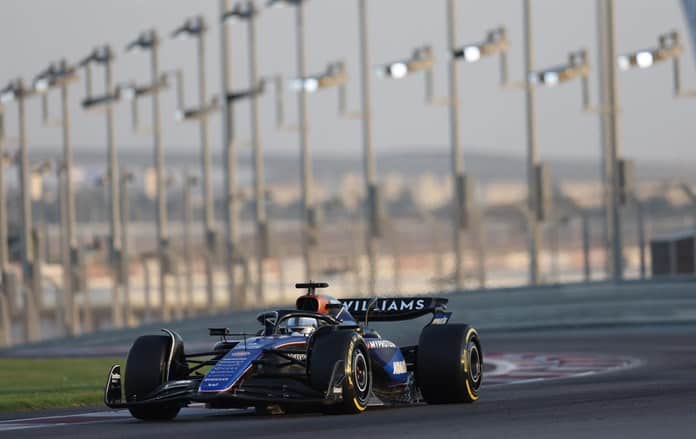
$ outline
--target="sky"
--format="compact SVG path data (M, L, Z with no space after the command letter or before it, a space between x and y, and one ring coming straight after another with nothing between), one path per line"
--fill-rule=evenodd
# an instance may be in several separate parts
M202 13L210 24L207 42L208 89L214 94L220 91L218 0L0 0L0 86L18 75L27 81L53 61L64 57L73 63L87 55L94 46L109 43L116 49L115 82L137 79L141 83L149 77L147 56L122 52L125 45L143 30L155 27L163 37L161 64L164 70L183 68L186 79L186 99L189 104L197 103L195 49L193 41L168 40L169 33L189 16ZM649 70L620 72L619 81L621 151L628 158L696 161L695 127L696 99L673 99L670 63ZM521 156L525 152L524 96L521 90L504 90L498 86L498 59L487 59L480 63L461 66L462 139L467 151ZM397 82L381 79L372 77L375 147L380 153L429 148L444 150L448 147L448 119L446 107L425 106L423 79L419 74ZM374 0L369 2L370 51L373 66L409 56L414 47L428 43L433 46L436 58L436 93L446 93L446 0ZM580 84L575 83L538 91L538 139L541 158L599 157L599 117L581 112ZM357 0L308 0L306 17L308 69L310 73L322 72L328 62L342 59L347 63L349 104L354 111L359 107ZM537 68L564 63L569 51L586 47L592 64L597 65L595 0L533 0L533 20ZM616 0L618 53L654 46L659 33L675 29L681 32L687 49L683 64L684 88L696 88L692 48L678 0ZM510 79L522 81L522 0L462 0L458 2L459 43L480 41L490 27L507 26L510 42ZM361 153L360 122L337 118L337 95L333 89L309 96L310 146L316 155L357 156ZM289 79L295 75L294 13L288 8L264 9L258 21L260 75L282 74ZM82 112L78 103L84 96L84 85L80 83L71 86L73 141L76 148L105 148L104 119L98 114ZM174 121L175 103L173 92L166 92L162 100L164 126L163 137L166 151L199 150L199 135L196 123L179 124ZM274 103L270 94L261 99L262 142L267 152L297 154L297 133L277 131L274 126ZM232 25L233 81L235 90L249 87L245 24ZM60 128L41 126L39 99L28 102L29 144L61 148ZM120 148L151 148L151 139L130 131L130 107L125 102L117 108L117 141ZM238 138L242 144L249 138L248 102L236 106ZM12 105L5 110L9 145L16 143L16 110ZM222 150L219 115L211 117L212 149ZM294 95L286 93L287 121L296 119ZM597 72L593 69L591 80L593 102L597 102ZM149 102L142 102L141 116L147 117ZM57 96L51 96L51 108L57 113ZM102 76L94 76L97 91Z

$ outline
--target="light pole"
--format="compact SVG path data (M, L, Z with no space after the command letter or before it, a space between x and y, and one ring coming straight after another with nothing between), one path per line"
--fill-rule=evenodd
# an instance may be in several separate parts
M431 104L434 100L432 94L433 85L432 70L435 62L431 46L426 45L414 49L410 57L385 64L377 68L377 76L388 79L402 79L412 74L423 73L425 81L426 101ZM395 283L398 289L400 281L399 247L395 241L393 227L391 233L392 248L394 255L394 263ZM373 219L378 227L381 215L380 208L379 195L376 186L373 186L375 190L372 194L368 193L368 199L371 203L375 212Z
M112 64L114 56L110 46L106 45L95 49L79 63L85 70L86 96L82 103L83 109L104 108L106 127L107 159L106 179L110 192L110 207L109 211L110 221L110 238L109 259L112 265L111 269L112 277L112 323L114 327L121 328L124 324L123 305L122 307L123 295L121 289L127 281L120 267L123 263L121 227L119 167L114 134L114 122L113 105L119 101L118 89L114 89L112 75ZM104 94L100 96L93 96L91 70L92 64L104 66Z
M616 60L619 68L624 71L636 68L639 69L645 69L650 68L662 62L672 61L673 92L675 97L696 97L696 91L690 90L683 90L681 79L681 57L683 50L679 33L676 31L671 31L663 34L658 37L658 43L657 47L639 50L635 52L618 56ZM642 213L643 207L639 199L635 196L634 200L639 214L639 230L642 230L643 217ZM696 204L696 197L688 185L682 184L680 187L691 201ZM641 275L644 277L646 273L644 252L644 248L641 254ZM696 258L694 258L694 269L696 272ZM642 241L645 241L644 233L641 233ZM696 239L694 245L694 254L696 254Z
M237 292L236 287L236 278L235 274L236 262L242 256L237 244L239 225L239 206L237 194L237 155L235 138L234 107L231 101L223 98L230 92L232 83L231 50L229 28L221 23L220 27L221 71L221 87L222 133L225 176L225 205L226 229L225 233L226 247L226 265L228 294L231 307L243 307L246 292ZM219 0L219 16L222 17L228 12L231 0Z
M303 227L302 239L303 255L305 263L305 279L310 280L316 272L317 249L319 240L318 221L319 213L313 198L313 183L312 162L308 136L307 95L307 89L303 87L299 89L298 106L298 116L302 197ZM267 3L271 6L286 4L294 6L296 15L297 78L306 78L305 38L304 31L304 5L306 0L271 0Z
M210 148L208 114L210 110L210 104L208 103L205 58L205 36L208 29L202 15L187 20L178 28L172 32L172 38L195 38L197 43L198 90L199 98L199 106L196 116L200 127L202 186L204 201L204 208L205 264L207 303L210 308L214 302L214 263L216 242L214 204L214 195L212 187L212 178L211 173L212 161Z
M26 341L37 341L40 337L40 324L37 295L41 290L41 280L36 274L35 266L38 262L34 259L32 229L32 216L30 192L30 174L26 133L25 100L33 94L32 90L25 88L22 79L17 79L0 91L0 103L5 104L13 101L17 103L18 110L19 152L19 183L21 195L21 233L23 278L25 295L24 310L24 328Z
M534 69L534 53L532 27L531 0L524 0L523 22L524 48L524 70L526 81L525 96L527 138L527 173L528 195L528 208L531 213L528 224L529 234L529 261L530 283L537 286L540 282L539 251L541 235L539 216L540 201L538 196L540 187L537 180L539 166L536 127L536 104L535 100L536 94L535 90L530 83L530 75Z
M0 291L0 330L2 333L0 340L0 347L8 347L12 345L12 339L11 328L12 324L9 306L10 301L9 274L7 271L9 260L7 217L7 195L4 181L5 175L4 170L6 165L4 151L5 132L4 123L4 108L0 104L0 280L2 289Z
M164 155L161 136L160 90L166 86L166 82L160 75L159 59L158 55L159 41L157 34L153 29L142 33L126 47L126 51L132 51L141 50L150 52L151 72L151 83L143 87L134 86L126 91L133 102L133 108L136 108L136 99L141 96L150 95L152 99L152 131L154 146L154 160L156 172L157 220L157 234L160 284L161 312L160 316L165 322L171 319L171 313L166 301L167 295L167 274L171 264L168 263L169 241L167 223L167 209L166 186L164 168Z
M266 209L266 196L264 170L264 161L263 146L260 139L258 93L253 93L250 97L250 117L251 139L253 155L253 173L255 206L254 215L256 223L257 265L257 297L263 304L264 294L264 260L269 254L269 233ZM256 21L259 12L256 8L253 1L246 1L243 6L238 3L234 9L225 12L222 16L223 23L232 20L239 20L247 22L248 59L250 88L255 88L259 85L258 70L256 32Z
M589 93L589 80L590 68L587 53L584 49L569 54L567 63L543 70L531 72L528 78L530 87L539 86L554 87L577 79L581 81L583 111L591 111ZM589 220L586 213L575 203L568 199L573 206L575 211L580 213L582 224L584 271L584 278L586 282L590 280L591 273L589 255ZM550 182L538 180L540 192L538 192L539 204L546 215L550 214L552 193L546 189L552 188ZM557 272L560 225L569 219L564 216L557 220L553 242L556 252L552 255L554 268ZM543 174L538 177L543 178Z
M193 280L193 251L192 228L193 217L192 196L192 189L199 183L196 177L186 174L183 179L183 221L184 225L183 238L183 243L185 263L186 278L185 285L187 309L189 310L189 315L195 315L194 287Z
M130 251L129 234L130 212L130 203L129 186L134 179L133 173L121 169L119 179L120 188L119 199L120 203L119 210L120 215L119 222L121 228L120 232L121 246L120 258L118 268L121 281L123 288L123 310L124 322L126 326L131 327L135 325L135 317L133 313L132 300L130 286Z
M607 237L607 248L611 248L610 255L607 259L608 270L613 280L618 281L623 280L623 253L621 215L621 188L619 167L620 153L619 141L618 98L616 63L615 30L614 26L615 14L614 0L597 0L599 55L598 59L600 78L600 104L602 149L603 153L602 166L602 173L605 190L605 233Z
M363 151L363 165L364 181L367 199L367 203L365 211L367 227L366 234L366 247L368 258L369 274L368 293L370 297L374 297L376 293L376 284L378 273L378 253L378 240L381 234L380 225L381 221L378 194L378 188L376 162L373 146L372 125L372 113L371 92L369 32L367 2L366 0L358 0L360 37L361 101L362 99L361 112Z
M63 230L65 234L63 252L64 278L64 285L63 290L66 297L66 321L69 326L68 330L70 335L77 335L81 331L79 311L75 298L79 289L79 252L76 235L76 223L74 185L72 180L73 170L73 159L70 126L68 85L78 79L74 66L68 65L64 59L59 62L51 65L34 79L34 89L41 94L44 101L43 110L43 119L45 124L49 122L47 95L50 90L56 88L60 90L61 102L61 119L63 150L62 164L64 175L64 181L65 223ZM84 300L86 307L89 300ZM86 310L85 314L89 315L90 311Z
M472 210L476 210L474 196L473 180L465 174L460 132L459 65L460 60L470 63L478 62L484 57L499 54L501 59L501 83L505 86L507 79L507 67L506 56L508 48L507 32L504 28L495 29L488 32L485 41L460 47L457 44L456 7L456 0L448 0L447 18L448 48L451 56L449 62L449 95L448 99L451 149L451 158L454 202L453 207L453 239L455 254L455 284L458 291L464 288L463 260L464 242L464 234L470 226ZM483 227L482 218L479 213L477 220L479 227L479 269L480 287L485 289L485 258L483 254Z

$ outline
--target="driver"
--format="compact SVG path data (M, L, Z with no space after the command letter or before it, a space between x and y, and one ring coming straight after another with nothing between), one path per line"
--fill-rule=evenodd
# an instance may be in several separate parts
M290 334L295 336L300 335L309 336L317 329L318 325L317 319L310 317L292 317L287 320L287 330Z

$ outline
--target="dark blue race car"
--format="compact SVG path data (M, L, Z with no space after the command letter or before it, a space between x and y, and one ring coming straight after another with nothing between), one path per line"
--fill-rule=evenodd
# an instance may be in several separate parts
M182 407L194 402L205 403L208 408L254 408L261 412L276 412L320 410L329 413L361 413L371 404L457 403L474 402L479 398L483 360L480 340L475 328L460 324L448 324L451 313L446 311L447 299L429 297L336 299L316 293L316 289L329 287L326 283L296 284L309 292L296 300L296 308L261 313L257 318L262 327L255 335L235 333L226 328L210 328L210 335L221 337L211 351L191 354L185 352L183 339L172 330L163 330L165 334L140 336L130 349L126 364L126 376L122 383L120 365L114 365L110 371L105 392L105 404L112 408L128 408L134 417L145 420L164 420L174 418ZM417 345L399 347L381 336L367 324L377 321L399 321L417 318L432 313L432 320L423 328Z

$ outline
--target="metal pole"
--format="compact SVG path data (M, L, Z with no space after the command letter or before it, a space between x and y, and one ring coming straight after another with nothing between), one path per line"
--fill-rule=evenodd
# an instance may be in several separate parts
M590 245L590 238L591 234L590 225L590 219L587 213L581 213L582 231L582 237L583 259L584 268L583 272L584 276L584 282L591 282L591 268Z
M487 229L485 221L485 216L480 207L477 209L476 216L478 236L476 240L478 265L478 271L479 289L486 289L487 276L486 259L486 239Z
M120 272L120 279L123 289L123 314L126 325L130 327L134 326L135 322L133 311L132 300L130 286L130 259L129 232L128 228L130 220L130 202L128 185L130 182L130 175L122 175L119 180L120 190L119 198L120 204L120 231L121 243L120 262L119 266Z
M4 171L5 166L3 159L5 131L4 126L4 115L3 108L0 106L0 281L2 289L0 291L0 331L2 331L2 338L0 338L0 347L6 347L11 346L12 342L11 325L12 327L11 314L9 310L10 296L11 293L8 286L9 278L7 271L7 266L9 259L7 221L7 195L4 180L5 176Z
M640 280L645 280L647 271L646 264L646 240L644 210L643 204L636 196L635 200L636 216L637 225L640 268Z
M599 50L601 129L603 157L602 171L605 187L605 214L608 255L607 259L609 273L614 281L620 281L623 277L622 231L619 192L618 167L619 147L618 104L614 18L614 0L597 0L599 31Z
M229 31L227 26L220 24L221 65L222 109L222 132L225 167L225 204L226 226L226 265L229 301L231 307L240 307L244 305L244 293L236 291L235 261L238 257L236 245L239 219L239 213L237 195L237 183L236 179L237 167L236 146L234 140L235 135L234 116L234 109L232 103L225 98L231 89L232 77L231 58L229 40ZM230 0L219 0L219 14L221 18L228 11L231 4Z
M459 75L459 68L457 60L450 55L449 66L449 115L453 193L453 201L452 205L453 213L453 241L455 257L455 285L457 290L463 289L464 285L463 259L464 235L462 216L464 207L462 198L459 194L460 190L460 185L464 177L464 166L460 136L459 122L460 118L459 93L458 81ZM448 43L448 50L451 55L457 46L456 19L456 0L448 0L447 17Z
M316 223L317 217L314 207L314 201L312 195L312 162L308 136L307 91L302 86L298 96L299 139L300 151L301 187L302 187L303 237L302 241L305 266L305 279L310 280L315 272L314 260L316 243L318 239ZM304 0L296 4L296 41L298 78L306 78L306 64L304 30Z
M374 199L377 194L377 179L376 162L373 148L372 129L372 111L371 104L369 35L367 1L359 0L360 45L362 107L361 111L362 115L363 161L366 196L368 197L365 213L366 217L366 245L369 272L368 293L370 297L375 296L378 271L378 264L377 257L379 233L378 227L379 223L378 200Z
M212 186L211 165L212 160L210 150L208 116L206 111L207 103L206 71L205 66L205 28L203 28L197 36L198 79L199 107L202 111L199 121L200 125L201 157L202 175L203 179L202 186L204 201L204 218L205 256L206 291L209 310L213 310L214 299L214 274L213 269L216 243L215 232L214 197Z
M552 249L551 262L551 276L553 279L553 283L560 284L561 279L560 262L560 243L561 229L563 225L563 220L560 220L555 223L552 228L549 232L551 236L551 245Z
M77 335L80 331L80 323L79 312L77 308L77 302L74 295L68 290L68 286L71 282L70 259L70 247L67 240L67 197L65 187L65 169L62 161L59 163L57 173L60 212L59 210L60 224L60 237L61 263L63 267L63 284L62 288L63 302L63 319L64 331L66 335Z
M256 256L257 270L257 299L263 304L265 294L264 287L264 260L268 246L268 235L266 211L266 203L263 147L260 140L258 94L254 93L250 100L251 143L253 152L254 170L255 216L257 231L257 252ZM258 78L257 44L256 37L256 14L253 1L248 1L247 8L251 15L248 20L248 30L249 76L252 90L257 86Z
M153 309L152 302L151 281L150 270L147 256L141 256L141 261L144 277L145 308L144 319L145 322L149 322L152 321L152 313Z
M155 40L150 48L151 58L152 105L154 152L154 159L156 171L157 219L157 227L159 270L160 304L160 318L164 321L169 321L171 317L171 311L168 306L167 299L167 257L169 242L168 243L166 182L164 156L161 135L160 92L159 82L160 78L159 60L158 55L159 43L154 35Z
M183 244L184 249L185 271L186 280L185 281L186 300L188 311L188 315L192 316L195 315L193 273L193 245L192 234L193 212L191 197L191 190L194 182L191 176L187 175L184 177L183 198L183 213L184 229L183 234L184 240Z
M30 165L28 155L28 148L26 136L25 91L23 83L19 79L17 100L18 108L19 134L20 162L20 189L22 201L21 215L22 231L21 235L22 249L22 258L24 289L25 293L24 300L24 333L26 341L31 342L40 340L40 326L36 295L41 286L34 283L35 262L34 258L32 236L32 210L30 194Z
M123 263L121 227L120 196L120 175L114 135L114 116L112 104L107 104L105 108L107 143L107 168L108 182L110 186L110 226L112 261L113 265L112 270L112 322L114 327L121 328L124 324L121 289L121 284L126 278L119 273L119 268ZM105 92L108 96L114 94L112 75L112 60L108 56L105 62Z
M76 236L76 226L74 186L72 179L73 164L72 149L70 134L70 122L68 81L63 81L60 87L63 153L65 204L65 224L66 242L69 253L68 260L64 262L64 269L67 269L68 275L64 278L68 281L64 287L66 294L72 297L74 315L71 320L71 334L76 335L80 332L79 317L79 311L75 303L75 297L78 292L78 287L75 282L79 268L78 259L79 261L78 246ZM61 60L62 70L67 70L67 62ZM91 315L90 310L85 310L85 315ZM87 307L89 301L85 300L83 305Z
M536 92L530 81L530 75L534 70L534 54L532 33L531 0L524 0L524 31L525 65L524 69L525 77L526 118L527 126L527 172L528 194L528 208L530 212L528 225L529 239L529 280L532 285L538 285L540 281L540 272L538 258L541 232L537 215L539 203L537 185L535 176L538 159L536 128L536 111L535 100Z

